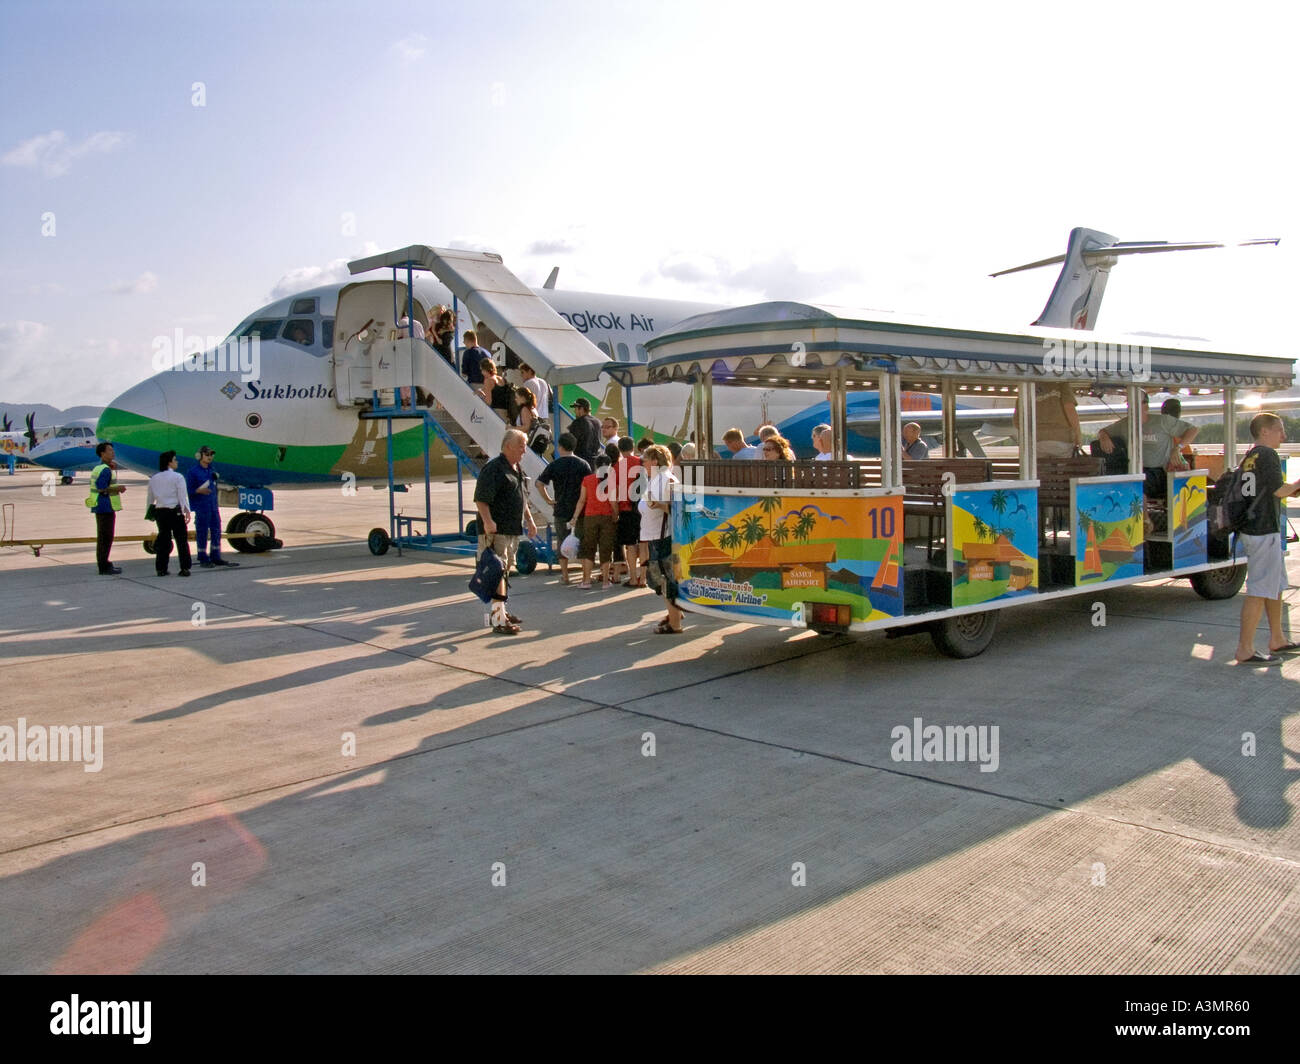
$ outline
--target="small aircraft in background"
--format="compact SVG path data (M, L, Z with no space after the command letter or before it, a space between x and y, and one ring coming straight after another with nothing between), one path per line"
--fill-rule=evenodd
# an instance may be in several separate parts
M29 451L26 459L34 464L59 471L62 484L72 484L75 471L90 471L99 461L95 450L99 441L95 433L95 423L93 419L79 419L57 427L44 439Z
M12 428L12 422L8 416L4 414L0 429L0 460L6 461L12 470L14 463L18 461L26 462L30 461L30 453L37 445L40 439L34 425L35 412L28 414L25 420L27 427L25 431L20 432Z

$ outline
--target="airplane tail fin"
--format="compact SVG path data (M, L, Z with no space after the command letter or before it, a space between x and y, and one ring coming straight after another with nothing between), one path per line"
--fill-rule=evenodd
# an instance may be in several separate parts
M1059 263L1063 264L1055 286L1039 317L1033 324L1059 328L1092 329L1096 320L1110 270L1121 256L1128 255L1252 245L1277 244L1280 238L1264 238L1230 243L1214 241L1184 242L1149 241L1119 242L1111 235L1098 231L1079 227L1071 230L1066 253L994 273L994 277Z

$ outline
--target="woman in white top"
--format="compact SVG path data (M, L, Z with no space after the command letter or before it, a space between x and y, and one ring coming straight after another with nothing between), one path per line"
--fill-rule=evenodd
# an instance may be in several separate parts
M165 451L159 457L159 472L149 479L146 505L151 508L159 530L154 546L156 576L168 576L168 565L173 539L175 540L181 577L190 576L191 562L187 528L191 515L186 480L177 470L177 456L175 451Z
M672 455L663 445L652 445L643 452L642 461L646 471L647 480L638 505L640 516L640 539L648 554L647 575L656 592L666 599L668 613L654 630L658 634L679 634L682 630L682 613L675 602L678 590L671 540L671 491L677 481L670 471Z

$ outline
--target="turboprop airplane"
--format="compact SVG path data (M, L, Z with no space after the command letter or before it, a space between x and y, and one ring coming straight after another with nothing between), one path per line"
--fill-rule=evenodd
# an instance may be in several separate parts
M409 304L424 322L437 306L454 304L451 288L428 275L416 274L408 286L395 275L320 287L275 301L247 316L224 342L195 351L170 367L156 361L190 349L183 336L154 347L157 373L114 399L98 420L97 436L114 443L119 463L152 474L161 451L177 450L185 469L201 444L213 447L225 488L240 488L243 511L230 520L228 531L275 535L266 511L269 493L251 490L339 483L347 474L362 480L386 481L390 446L395 480L409 482L425 476L424 429L395 427L390 441L384 421L362 417L375 391L366 352L403 335L398 324ZM646 342L686 318L722 309L716 305L557 290L554 271L543 288L531 291L615 364L647 361ZM1106 233L1075 228L1064 255L1014 268L1020 270L1062 262L1061 274L1036 325L1056 330L1092 328L1111 266L1123 255L1226 246L1213 243L1120 243ZM676 383L634 390L632 412L624 409L624 390L610 377L606 384L564 383L562 407L585 395L597 417L614 416L628 435L685 440L691 424L691 388ZM715 392L715 425L775 423L804 457L809 456L811 426L828 418L824 394L783 390L760 392L757 405L738 388ZM864 455L879 449L867 432L876 396L865 391L851 397L849 451ZM907 420L940 417L940 396L904 391L904 415ZM437 439L428 451L431 476L455 474L456 455ZM958 411L973 424L987 418L988 410ZM339 316L340 304L369 308L364 314ZM491 349L499 338L485 329L479 343ZM955 344L965 343L970 330L950 330ZM465 316L457 324L457 335L478 323ZM384 256L360 261L364 269L377 268ZM973 402L998 402L997 395L976 397ZM244 550L256 542L235 541Z
M15 461L30 462L30 452L37 446L40 436L34 426L34 412L28 414L25 420L27 427L25 431L19 432L11 428L12 423L6 414L3 419L3 429L0 433L0 459L9 463L12 472L12 466Z
M71 484L75 471L89 471L99 462L95 450L99 441L95 434L95 422L90 419L80 419L60 426L28 452L28 461L38 465L58 471L64 484Z

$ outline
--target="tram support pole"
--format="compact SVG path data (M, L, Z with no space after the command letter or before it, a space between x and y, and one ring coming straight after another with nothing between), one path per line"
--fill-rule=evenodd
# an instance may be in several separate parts
M1141 402L1142 389L1137 384L1130 384L1127 389L1129 426L1127 443L1129 456L1129 474L1140 474L1144 473L1142 449L1143 424Z
M902 484L901 457L900 411L901 396L897 374L882 370L877 374L878 382L882 486L886 489L894 488Z
M838 460L845 460L847 432L847 397L844 370L837 369L832 372L830 382L831 387L830 404L832 419L833 453Z
M1233 387L1226 387L1223 394L1224 412L1224 469L1236 468L1237 460L1237 422L1236 397L1237 389Z
M1018 385L1019 397L1019 423L1017 427L1020 435L1020 478L1026 480L1037 479L1036 458L1036 439L1037 435L1036 416L1036 382L1024 381Z
M944 449L945 456L950 458L958 456L961 447L957 434L956 407L957 397L956 379L946 375L941 382L941 395Z

